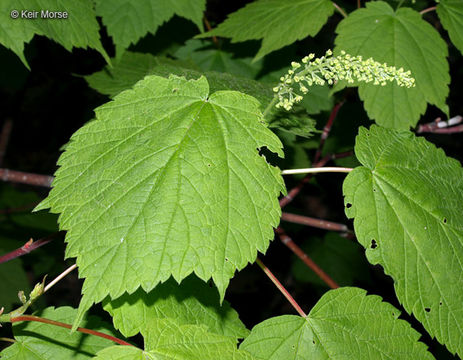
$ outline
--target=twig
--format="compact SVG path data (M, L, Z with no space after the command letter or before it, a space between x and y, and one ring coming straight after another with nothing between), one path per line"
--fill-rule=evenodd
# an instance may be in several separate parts
M0 136L0 167L3 163L3 160L5 155L8 144L12 129L13 123L12 119L11 118L7 118L4 123L2 129Z
M305 317L306 317L306 315L302 309L295 300L285 288L273 274L263 263L258 257L256 260L256 262L258 265L270 279L275 285L291 304L299 314L300 316Z
M7 182L13 182L26 184L46 187L50 187L53 180L52 176L45 175L41 175L30 173L0 168L0 180Z
M32 238L21 247L6 254L0 257L0 264L12 260L16 258L24 255L50 242L56 236L61 232L56 232L42 239L35 241L34 242Z
M212 28L206 16L204 16L203 19L205 25L207 30L210 31L212 30ZM212 39L217 48L218 46L219 48L219 43L217 38L216 36L212 36Z
M312 177L312 174L309 174L303 178L299 183L298 185L297 185L289 191L287 195L281 199L280 200L280 207L283 208L293 200L302 189L305 184L309 182ZM314 167L324 166L330 159L330 156L326 156L321 160L318 163L314 164Z
M314 163L318 162L321 157L321 156L325 142L330 132L335 119L340 108L341 108L345 101L336 104L333 108L331 112L328 120L323 130L318 148L317 149L314 159Z
M350 231L346 225L344 224L337 223L320 219L305 216L289 213L282 212L281 219L285 221L318 228L323 229L342 232L348 232Z
M437 9L437 6L434 6L427 8L421 11L420 12L421 16L422 15L429 12L433 11Z
M417 130L417 133L447 133L445 134L462 132L462 125L458 126L454 126L459 124L463 121L463 117L459 115L446 121L442 121L440 117L436 118L434 121L424 124L420 125Z
M339 5L334 2L332 2L337 11L345 18L349 17L348 16L347 14Z
M68 268L62 273L59 275L45 287L43 292L45 293L46 292L58 282L75 269L77 268L77 267L76 263Z
M4 209L0 209L0 214L10 214L20 212L22 212L31 208L35 207L40 202L35 201L21 206L10 208Z
M315 272L315 274L331 288L334 289L339 288L339 285L327 274L297 245L285 232L282 227L278 227L275 231L279 236L280 240L300 258L311 270Z
M16 341L16 340L9 338L4 337L0 337L0 341L10 342L11 343L15 343Z
M353 155L354 154L353 150L351 150L347 151L333 154L331 155L331 159L338 159L348 157Z
M357 8L360 8L361 6L361 0L357 0Z
M72 326L68 324L53 320L31 315L22 315L10 319L11 324L12 323L24 321L34 321L61 327L68 329L72 329ZM118 344L123 345L130 346L134 346L134 345L110 335L97 331L80 327L76 331L96 336L110 340Z
M281 174L284 175L298 174L317 173L326 173L330 172L330 173L334 172L347 173L352 171L353 169L352 168L338 167L313 167L315 168L310 168L292 169L282 170Z

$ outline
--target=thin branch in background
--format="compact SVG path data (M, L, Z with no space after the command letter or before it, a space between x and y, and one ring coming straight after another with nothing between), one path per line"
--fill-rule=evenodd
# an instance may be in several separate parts
M24 321L34 321L61 327L68 329L70 329L73 327L71 325L53 320L31 315L22 315L10 319L11 324L12 323ZM87 334L96 336L110 340L118 344L123 345L130 346L134 346L134 345L110 335L97 331L89 329L79 327L76 331Z
M45 293L46 292L58 282L66 276L75 269L77 268L77 267L76 263L68 268L62 273L59 275L45 287L43 292Z
M306 315L302 309L295 300L286 289L280 282L273 274L263 263L258 257L256 260L256 262L258 265L275 285L285 297L291 304L299 314L300 316L305 317L306 317Z
M331 159L338 159L352 156L353 154L354 156L354 151L352 150L347 151L333 154L331 155Z
M433 11L437 9L437 6L434 6L427 8L421 11L420 12L421 16L422 15L429 12Z
M418 130L417 128L417 133L434 133L449 134L463 132L463 124L461 124L463 120L462 116L458 115L446 121L442 121L440 117L437 118L433 121L425 124L419 125Z
M281 171L282 175L300 174L315 173L347 173L351 172L354 168L338 167L314 167L312 168L290 169L285 170Z
M10 137L13 125L13 122L11 118L7 118L4 123L0 135L0 166L2 166L6 151Z
M360 8L361 6L361 0L357 0L357 8Z
M0 264L14 259L29 253L34 250L48 243L61 232L56 232L42 239L35 241L34 242L32 238L21 247L6 254L0 257Z
M309 174L303 178L299 183L298 185L297 185L288 192L286 196L285 196L279 201L281 209L282 208L283 208L293 200L298 194L301 191L305 184L309 182L313 175ZM330 156L326 156L326 157L319 161L318 163L314 164L314 167L319 167L323 166L330 160Z
M212 30L212 28L206 16L204 16L203 19L205 25L207 30L210 31ZM212 36L212 39L217 48L218 46L219 48L219 43L217 38L216 36Z
M18 207L4 209L0 209L0 214L10 214L14 213L23 212L32 208L36 206L40 202L35 201Z
M348 16L346 12L337 4L334 1L333 4L337 11L345 18L349 17Z
M318 162L321 157L321 156L325 142L331 130L332 126L340 108L341 108L345 101L344 101L337 103L333 108L330 115L328 120L323 130L323 132L321 136L319 145L316 152L314 159L314 163Z
M315 218L300 215L289 213L283 212L281 218L284 221L295 223L328 230L342 232L351 232L345 224L337 223Z
M12 170L7 169L3 168L0 168L0 180L7 182L12 182L25 184L39 186L47 187L51 187L51 184L53 180L53 176L43 175Z
M275 231L278 235L281 241L301 259L312 271L314 271L317 276L331 288L334 289L339 288L339 285L327 274L297 245L285 232L282 227L278 227Z

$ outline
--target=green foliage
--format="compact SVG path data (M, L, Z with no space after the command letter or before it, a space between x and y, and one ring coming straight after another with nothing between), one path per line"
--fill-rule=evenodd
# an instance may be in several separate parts
M24 48L24 43L28 43L35 35L43 35L59 43L69 51L74 47L83 48L92 48L101 53L105 60L109 62L109 58L100 41L99 30L98 24L91 0L78 0L66 2L65 3L59 0L6 0L1 2L0 7L0 43L15 52L27 68L30 68L23 54ZM68 12L69 19L52 19L48 20L41 17L41 10ZM36 19L22 18L22 11L39 12L32 15L38 18ZM12 10L19 11L18 18L12 20L10 15Z
M463 27L463 2L459 0L441 0L437 6L437 13L442 24L449 34L450 38L453 43L460 51L463 55L463 35L462 31Z
M460 91L463 15L463 0L375 1L360 2L319 0L255 0L234 11L240 4L199 0L19 0L5 0L0 6L0 72L0 95L4 101L4 117L14 117L13 146L4 159L6 134L0 133L0 180L12 180L6 167L51 174L55 170L53 156L62 150L51 192L35 209L51 211L31 214L29 210L45 196L44 192L24 192L25 185L0 186L0 256L59 229L67 231L64 245L58 239L29 255L0 265L0 320L14 325L1 327L2 359L175 359L179 360L364 359L441 359L440 350L463 356L463 168L428 140L408 131L422 121L417 134L450 124L432 122L438 116L461 113L461 105L455 101ZM281 281L280 289L300 316L289 315L278 294L266 292L264 273L271 277L269 268L242 270L268 249L281 216L280 198L289 186L288 211L319 219L304 219L320 228L316 232L285 222L281 225L313 262L317 275L296 257L278 248L293 245L284 235L263 260ZM341 204L341 184L346 174L287 177L284 183L280 169L333 165L355 166L343 182L345 213L355 228L341 235L325 232L329 224L321 219L347 223ZM37 322L13 322L30 304L43 317L111 334L108 339ZM65 257L75 259L83 286L71 274L61 279L32 305L22 295L38 282L37 296L50 279L62 272L64 247ZM85 111L77 118L65 107L52 127L39 114L52 115L62 92ZM12 9L34 11L68 11L69 19L11 19ZM415 331L392 305L351 285L368 285L368 291L400 303L419 323ZM459 138L448 134L429 136L461 159ZM4 84L15 78L15 67L27 65L25 54L33 60L32 72L5 91ZM97 51L74 51L65 57L45 40L25 46L36 35L48 37L68 50L90 48ZM49 133L49 138L20 133L36 122ZM84 314L91 309L112 319L114 328ZM325 292L327 284L316 265L343 288ZM50 81L53 99L42 104L43 81ZM300 300L314 305L306 316L296 303ZM79 309L46 306L80 302ZM37 146L50 143L51 154L43 154ZM78 94L67 91L75 81ZM41 111L30 110L36 100ZM10 311L19 300L25 305ZM214 27L204 34L203 24ZM462 132L458 125L447 132ZM376 121L368 130L360 126Z
M76 332L72 333L67 329L37 322L20 322L14 324L13 329L16 342L1 352L2 359L31 360L81 359L90 359L99 351L114 344L109 340ZM69 307L47 308L40 312L40 316L44 318L67 323L72 322L78 310ZM114 332L107 330L108 326L103 323L97 317L90 317L82 322L82 326L109 334L114 334Z
M263 39L261 47L255 57L255 61L259 59L273 51L309 36L315 36L333 12L334 8L330 0L296 0L288 2L277 0L259 0L250 4L229 16L227 20L211 31L197 37L220 36L231 37L233 42L238 42L256 39Z
M53 212L60 212L60 228L67 230L67 257L76 257L81 276L86 278L83 288L84 301L98 302L108 295L116 299L125 291L132 293L140 286L147 292L172 276L179 282L194 271L203 280L213 279L223 299L229 280L235 272L256 259L257 251L265 252L273 235L272 227L278 224L280 210L277 199L284 186L278 169L271 166L255 150L264 146L282 157L281 142L263 124L257 100L236 92L224 91L210 95L206 78L190 81L174 76L167 79L151 75L138 83L133 90L121 93L115 100L96 110L97 120L86 125L75 134L61 157L52 190L47 198L37 209L51 208Z
M456 160L445 156L444 152L422 138L418 138L409 132L400 132L372 126L369 131L362 127L356 141L355 153L363 166L357 168L344 180L344 191L347 217L354 218L355 230L358 240L366 249L366 255L372 264L381 264L387 273L393 277L397 296L408 312L412 313L422 323L429 333L443 343L453 352L463 353L463 334L460 330L463 326L463 314L461 310L463 287L451 285L460 283L463 260L463 228L461 220L463 209L463 169Z
M378 359L382 358L399 359L433 359L432 355L426 351L426 346L418 341L420 334L413 329L407 322L398 319L400 312L390 304L382 302L379 296L367 296L365 290L347 287L327 292L312 309L310 313L306 318L290 315L284 315L268 319L253 328L250 335L245 339L239 348L249 352L257 358L270 360L296 358L301 360L310 359Z
M209 332L236 338L244 338L249 332L238 318L238 314L225 301L220 307L218 294L216 290L210 287L204 282L191 275L180 284L171 279L158 286L148 294L140 289L130 295L126 294L113 301L104 301L104 309L110 313L113 318L114 326L124 335L129 337L141 332L147 331L147 327L153 319L169 319L174 320L179 324L203 325L207 327Z
M370 117L380 125L391 128L402 129L407 129L411 126L415 126L420 116L426 111L426 102L435 105L447 114L448 110L445 102L449 91L448 86L450 82L449 70L446 58L448 51L445 43L434 28L428 23L422 19L419 13L409 8L401 8L395 12L386 2L377 1L366 3L366 7L355 11L347 18L340 22L337 28L336 51L344 50L352 55L362 55L366 57L373 57L376 61L385 62L398 68L402 67L411 71L412 75L416 80L416 87L410 89L400 88L391 84L381 87L365 84L359 84L359 94Z
M202 22L202 18L206 2L205 0L140 0L136 1L126 0L96 0L96 11L97 15L102 17L103 23L107 27L108 33L113 39L118 54L120 54L131 44L135 43L149 32L154 34L158 27L175 15L178 15L191 20L197 25L199 29L203 29Z

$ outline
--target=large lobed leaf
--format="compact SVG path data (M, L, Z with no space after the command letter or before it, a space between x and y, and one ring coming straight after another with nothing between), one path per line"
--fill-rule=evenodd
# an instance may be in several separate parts
M453 43L460 51L463 55L463 1L459 0L441 0L437 6L437 13L442 24L444 28L448 31L450 39Z
M385 62L389 65L410 70L412 75L416 80L416 88L402 88L390 83L383 87L365 83L359 83L359 93L369 116L382 126L399 129L407 129L416 125L420 116L425 112L427 103L435 105L447 113L448 109L445 102L449 91L448 85L450 82L449 69L446 57L448 52L446 43L442 39L437 31L428 23L422 19L419 13L409 8L401 8L395 11L385 2L377 1L365 3L367 7L354 11L337 26L336 51L344 50L351 55L361 55L366 58L371 57L380 62Z
M434 359L423 343L418 342L420 335L405 321L398 319L400 312L390 304L382 302L380 296L367 296L363 289L346 287L327 292L317 303L306 318L292 315L287 315L271 318L255 326L249 335L240 346L240 350L246 350L258 359L272 360L289 359L308 360L314 359L355 360L366 359Z
M155 34L159 26L171 19L174 15L178 15L193 21L202 31L203 28L202 19L206 4L206 0L139 0L135 1L129 0L96 0L96 11L97 15L102 17L103 22L107 28L109 34L113 39L118 54L120 54L131 44L135 44L138 40L149 32Z
M363 166L357 168L346 177L343 187L347 216L354 219L355 232L359 241L366 249L366 254L371 264L381 264L387 273L393 277L397 297L409 313L413 313L431 335L435 337L451 351L463 354L463 256L463 169L456 160L446 157L444 152L422 138L418 138L408 131L401 132L373 126L368 130L362 127L356 141L355 154Z
M114 325L124 336L129 337L146 331L151 321L155 319L173 319L179 324L203 325L207 327L209 332L236 338L243 338L248 335L248 331L244 325L239 319L237 314L226 301L220 305L217 291L206 283L198 279L192 275L178 284L172 279L158 286L147 294L141 289L130 295L126 294L112 301L104 301L104 309L110 313L113 318Z
M253 360L254 358L246 351L237 349L236 340L232 338L207 332L204 327L195 325L181 325L173 320L166 320L150 319L147 329L143 333L145 342L145 346L143 350L132 347L124 346L115 346L107 348L99 352L95 358L97 360L136 360L140 359L167 360L215 360L219 359L228 360Z
M53 325L36 322L20 322L13 324L13 331L16 342L2 351L0 356L4 360L10 359L19 360L43 360L74 359L79 360L92 358L99 351L114 344L111 340L106 339L77 332L72 333L67 329ZM76 315L77 310L69 307L54 308L50 307L43 310L40 314L41 317L66 323L71 323ZM83 326L87 328L116 336L111 330L107 330L108 326L102 322L98 318L91 316L83 322Z
M255 60L259 59L271 52L278 49L309 36L315 36L334 11L334 7L331 1L327 0L292 0L288 1L274 0L258 0L247 5L243 8L232 14L222 23L218 27L207 33L201 35L198 37L220 36L227 37L231 37L233 42L239 42L249 40L256 40L263 39L262 45L255 58Z
M213 278L222 299L229 281L236 269L241 269L256 258L257 251L265 252L273 235L273 227L277 226L281 212L277 196L285 189L279 170L269 165L257 150L263 146L283 157L280 140L263 124L258 102L250 96L235 91L220 91L210 95L208 83L204 77L190 81L174 76L168 79L156 76L149 76L136 84L133 90L122 92L112 101L96 110L96 120L89 123L75 133L58 162L59 168L49 196L36 209L50 208L53 213L60 213L60 228L68 231L66 257L76 257L80 276L85 277L81 310L106 297L117 298L125 292L132 293L139 287L149 291L172 276L179 282L194 271L203 280Z
M14 52L29 69L29 66L24 56L24 44L29 42L35 35L43 35L57 42L63 46L69 51L74 47L83 48L91 47L101 53L105 60L109 63L109 58L100 42L99 27L93 7L93 2L90 0L75 0L71 1L57 0L2 0L0 3L0 43ZM65 11L69 14L67 19L41 19L41 10L60 11ZM21 17L21 11L26 9L29 11L38 11L38 15L37 19L25 19ZM13 20L10 16L11 10L16 10L20 13L19 18Z

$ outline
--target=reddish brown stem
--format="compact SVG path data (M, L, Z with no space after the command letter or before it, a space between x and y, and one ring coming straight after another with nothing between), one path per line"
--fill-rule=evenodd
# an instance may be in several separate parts
M427 8L421 11L420 12L421 16L422 15L429 12L436 10L437 8L436 6L432 6L432 7Z
M3 163L3 161L6 151L13 126L13 122L11 118L7 118L4 123L2 129L0 136L0 167Z
M295 300L286 289L280 282L273 274L263 263L259 258L258 259L257 257L256 262L259 266L280 291L291 304L295 309L302 317L306 317L306 315L302 309Z
M323 130L318 148L315 155L314 159L314 163L318 162L321 157L321 156L325 142L330 132L335 119L340 108L341 108L344 103L344 101L341 102L336 104L333 108L330 115L328 120Z
M34 250L50 242L56 236L61 232L57 232L50 235L45 238L35 241L31 239L27 242L21 247L6 254L0 257L0 264L14 259L29 253Z
M212 28L207 18L204 15L203 20L207 30L210 31L212 30ZM212 39L217 48L218 46L219 48L219 43L217 38L216 36L212 36Z
M0 214L10 214L20 212L24 212L22 211L28 210L36 206L40 202L35 201L18 207L4 209L0 209Z
M285 232L280 226L275 231L279 236L280 240L300 258L311 270L315 272L315 274L331 288L334 289L339 288L339 285L327 274L297 245Z
M348 157L353 155L354 154L353 150L349 150L349 151L342 152L334 154L332 154L331 159L338 159Z
M282 212L281 219L285 221L318 228L335 231L344 232L348 232L349 230L347 226L343 224L337 223L315 218L295 214Z
M13 323L23 321L34 321L61 327L68 329L72 329L72 326L68 324L52 320L31 315L20 315L22 316L15 317L10 320L12 324ZM135 346L125 341L104 333L97 331L89 329L78 327L77 331L88 334L96 336L110 340L121 345Z
M0 180L7 182L23 183L24 184L40 186L46 187L50 187L53 180L52 176L45 175L41 175L30 173L0 168Z

